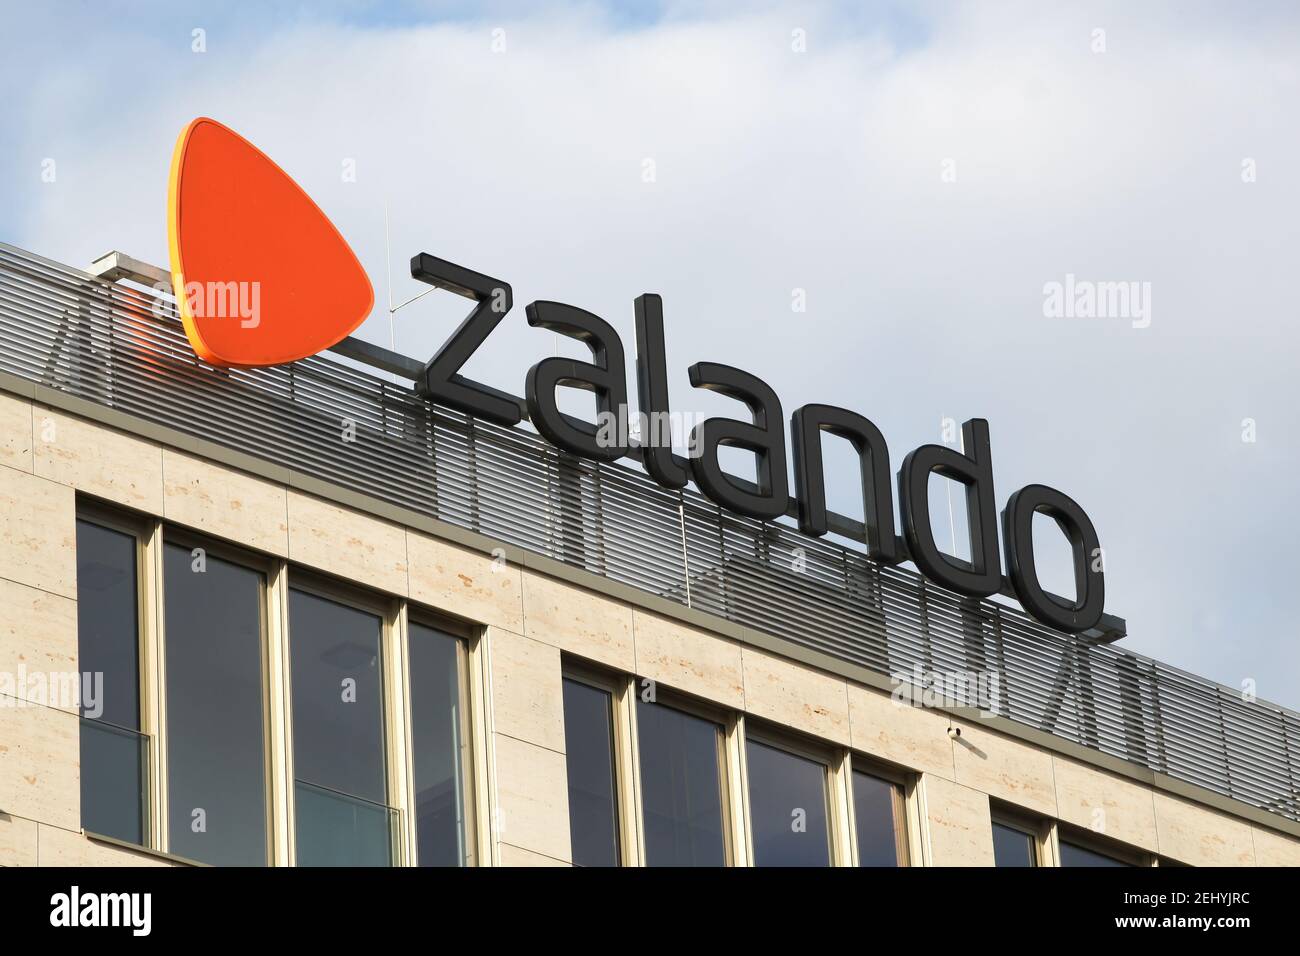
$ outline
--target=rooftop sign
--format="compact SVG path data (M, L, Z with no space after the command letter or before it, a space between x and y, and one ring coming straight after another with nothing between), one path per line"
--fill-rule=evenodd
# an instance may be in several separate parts
M698 362L688 368L691 385L734 398L749 407L748 419L710 418L696 425L690 436L691 456L683 459L651 430L638 447L647 472L664 488L681 489L692 479L706 497L725 509L763 521L784 516L789 498L788 457L793 458L800 530L812 536L828 533L822 441L826 433L851 442L860 457L866 547L873 560L893 564L909 558L936 584L978 599L1002 589L1001 556L988 422L975 418L963 424L963 453L941 445L923 445L906 455L897 476L904 554L895 530L890 453L882 433L868 418L848 409L818 404L803 405L787 420L776 392L753 374L725 364ZM345 240L297 184L246 140L213 120L197 119L180 136L173 161L169 208L172 281L187 334L198 357L214 365L247 367L285 364L337 345L360 325L374 304L372 287ZM590 349L590 362L552 356L535 363L525 376L525 409L509 396L462 376L461 369L513 307L510 285L423 253L410 260L413 278L473 300L474 309L425 366L417 388L431 400L509 427L528 417L544 439L573 454L597 460L615 460L634 452L627 435L566 415L558 407L557 390L564 385L592 391L600 420L625 420L629 402L624 345L607 321L574 305L540 300L525 307L527 323L579 340ZM1063 492L1033 483L1012 493L1001 516L1002 551L1014 592L1026 611L1050 627L1077 633L1096 626L1104 611L1104 568L1096 529L1082 508ZM637 389L641 416L650 421L671 420L661 298L649 293L635 299ZM929 478L936 473L965 486L971 562L958 562L938 548L929 517ZM1039 584L1032 531L1036 512L1052 517L1072 547L1076 595L1073 601L1055 598ZM722 446L738 447L755 455L757 482L742 482L722 469L718 456Z

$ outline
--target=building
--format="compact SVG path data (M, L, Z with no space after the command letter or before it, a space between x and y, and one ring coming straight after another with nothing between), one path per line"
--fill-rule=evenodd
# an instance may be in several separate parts
M149 274L126 266L97 276L0 245L0 676L0 864L579 864L1288 865L1300 864L1300 715L1125 651L1106 633L1056 634L1006 602L962 600L913 573L782 525L729 516L692 491L668 493L630 464L597 464L563 454L530 431L493 426L427 403L383 373L320 356L278 368L215 371L194 359L172 307L129 283ZM927 707L896 699L914 684Z

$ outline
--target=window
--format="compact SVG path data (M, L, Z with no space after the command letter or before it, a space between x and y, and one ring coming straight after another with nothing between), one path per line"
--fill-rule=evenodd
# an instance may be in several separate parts
M136 535L108 524L79 518L76 525L78 652L82 681L80 743L81 817L84 830L142 845L150 840L147 819L148 739L142 732L140 681L141 645L139 571L140 544Z
M418 866L463 866L472 862L472 831L467 825L468 808L472 806L469 789L468 723L465 708L465 649L463 641L426 624L410 621L408 647L415 802L414 817Z
M829 866L831 862L827 765L811 757L785 750L750 735L745 742L754 866Z
M376 865L469 866L477 863L474 769L484 760L473 756L469 692L473 641L467 627L393 599L153 519L123 514L95 502L78 501L76 537L82 827L88 832L214 865Z
M903 806L903 787L898 783L855 768L851 775L852 793L858 860L860 867L892 867L907 864L907 853L905 817Z
M728 863L723 770L724 728L719 722L659 703L649 703L639 696L636 710L646 864L652 866L722 866Z
M1150 864L1150 858L1144 854L1084 830L1050 820L1038 821L1014 809L994 807L992 833L995 865L1001 867L1036 867L1045 866L1078 867L1118 867Z
M292 723L296 821L296 857L299 865L391 865L394 857L394 814L387 802L381 648L384 626L383 617L294 586L289 593Z
M1061 867L1126 867L1135 865L1135 860L1127 858L1123 850L1116 850L1114 855L1101 849L1097 841L1082 836L1068 835L1061 833L1059 840L1060 862Z
M262 865L268 861L267 784L263 680L265 575L210 553L210 548L196 549L170 542L165 545L163 564L169 851L203 862L226 865Z
M616 866L620 864L618 794L614 766L614 698L610 689L582 679L566 676L563 682L563 700L572 862L580 866Z
M995 819L992 824L992 830L995 865L999 867L1034 867L1040 865L1037 847L1038 841L1037 835L1025 825Z

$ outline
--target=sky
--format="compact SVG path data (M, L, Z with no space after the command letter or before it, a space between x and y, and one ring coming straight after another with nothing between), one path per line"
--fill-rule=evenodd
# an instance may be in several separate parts
M809 401L841 405L870 417L888 438L895 470L912 447L942 440L944 420L989 419L998 507L1021 485L1045 483L1075 498L1093 519L1106 554L1107 610L1128 620L1127 648L1293 707L1300 706L1300 652L1288 595L1300 572L1293 476L1300 474L1295 275L1300 246L1297 101L1300 10L1287 4L1129 3L341 3L299 4L98 3L5 4L0 70L0 240L82 267L110 249L166 265L166 181L175 136L196 115L216 117L265 150L314 197L351 243L376 286L376 309L359 334L389 344L388 297L399 303L427 288L409 278L408 259L422 251L511 282L517 307L464 371L520 395L527 367L548 354L586 355L582 346L525 325L523 305L539 298L568 302L601 315L617 329L633 359L633 298L647 291L663 295L673 406L697 414L737 415L734 402L690 388L685 368L700 359L740 366L772 385L788 412ZM465 300L437 292L396 313L390 330L399 352L427 360L465 312ZM1046 289L1077 283L1135 283L1144 309L1097 317L1051 315ZM861 517L856 467L848 448L827 446L831 508ZM1063 539L1043 534L1047 586L1069 592ZM942 493L935 534L944 542L948 517Z

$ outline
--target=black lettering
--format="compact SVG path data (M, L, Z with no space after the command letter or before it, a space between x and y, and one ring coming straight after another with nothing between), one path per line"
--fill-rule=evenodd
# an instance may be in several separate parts
M761 520L770 520L785 514L788 506L788 486L782 409L775 391L755 376L731 366L702 362L691 365L688 371L692 386L718 392L745 403L751 411L752 423L715 417L698 424L692 432L693 475L702 492L721 507ZM756 459L757 488L753 491L743 488L721 468L718 457L721 445L740 447L755 453Z
M615 330L599 316L573 306L554 302L538 301L526 306L527 321L532 326L547 329L583 341L592 351L593 364L560 357L544 358L528 371L526 381L526 400L530 419L540 434L553 444L575 454L598 460L614 460L626 455L625 426L627 411L627 391L623 345ZM556 390L563 385L589 390L595 395L598 418L606 419L603 427L574 419L558 410Z
M861 415L845 409L826 405L808 404L795 411L791 420L791 434L795 466L796 495L799 502L799 527L805 533L819 537L828 531L822 441L822 432L850 441L859 456L867 547L872 558L889 563L896 563L899 559L895 534L889 453L883 434L872 422Z
M1011 496L1003 513L1004 544L1008 573L1020 603L1035 618L1045 624L1072 633L1084 631L1097 625L1104 610L1104 570L1098 537L1094 525L1080 506L1065 494L1046 486L1034 484L1024 487ZM1032 535L1033 515L1040 511L1053 519L1071 544L1076 592L1075 602L1069 604L1056 600L1043 589L1038 579Z
M911 557L923 574L935 582L972 597L986 597L999 591L1001 586L996 514L988 423L981 419L973 419L962 425L966 455L940 445L924 445L908 454L899 473L900 513ZM969 570L954 563L936 546L929 514L929 477L932 472L963 483L966 489L967 519L972 561Z
M644 294L635 300L635 313L637 356L637 371L639 406L645 421L642 437L643 462L648 472L660 485L673 489L683 488L689 480L689 474L674 454L671 445L671 420L664 341L662 298L655 294Z
M508 284L422 252L412 258L410 266L412 278L476 301L475 307L426 366L417 387L420 393L435 402L452 406L475 416L507 426L515 425L522 420L523 410L517 401L507 394L461 376L458 372L512 308L512 290Z

